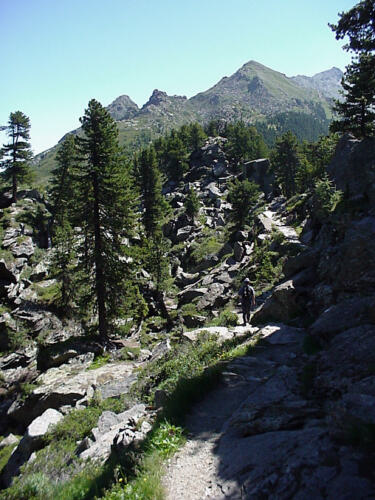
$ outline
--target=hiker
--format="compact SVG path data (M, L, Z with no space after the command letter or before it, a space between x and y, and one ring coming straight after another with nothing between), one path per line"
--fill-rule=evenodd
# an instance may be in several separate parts
M239 291L239 296L241 297L241 301L244 327L248 322L250 325L250 317L251 307L255 305L255 292L252 286L250 286L250 282L249 278L245 278L244 282Z

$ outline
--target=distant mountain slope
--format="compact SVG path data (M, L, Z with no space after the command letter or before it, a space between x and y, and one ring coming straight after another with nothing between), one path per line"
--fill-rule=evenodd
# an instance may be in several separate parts
M229 119L235 119L240 117L245 120L287 111L304 111L308 113L314 113L315 105L323 105L328 116L329 112L326 99L319 96L316 91L303 87L284 75L254 61L249 61L230 77L225 77L217 83L214 87L191 98L190 102L201 114L203 119L211 119L218 115L222 118Z
M340 97L339 91L342 87L341 86L341 80L343 76L343 72L339 69L334 67L329 70L319 73L311 77L300 75L291 78L296 84L301 86L301 87L313 89L319 92L322 96L336 99Z
M299 137L310 139L326 131L331 114L330 106L342 74L336 67L312 77L298 76L290 78L255 61L250 61L229 77L224 77L213 87L188 99L183 96L170 96L159 90L154 90L148 101L140 108L127 95L123 95L114 100L107 108L118 124L120 143L130 152L147 143L154 138L186 123L197 121L203 124L213 119L223 119L227 121L242 120L248 123L259 125L265 131L274 130L270 137L283 130L278 123L293 124L292 131L299 134L300 122L309 121L309 129L314 131L308 137L300 134ZM37 156L34 163L37 176L43 183L47 180L55 163L56 146Z

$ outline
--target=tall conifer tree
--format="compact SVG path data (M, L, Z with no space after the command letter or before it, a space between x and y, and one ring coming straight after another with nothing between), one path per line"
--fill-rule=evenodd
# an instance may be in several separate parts
M78 146L80 157L77 174L77 198L76 209L82 221L83 237L80 260L82 281L86 290L85 301L93 300L98 315L100 339L107 343L112 322L123 309L133 301L137 292L133 278L134 266L127 257L130 248L126 245L126 239L131 236L135 223L134 200L129 172L123 161L118 144L118 134L116 124L107 111L100 103L92 99L81 120L84 137L78 139Z
M3 174L6 180L11 180L12 184L12 201L16 203L17 199L18 183L30 173L29 162L32 157L31 147L29 142L30 136L30 120L25 114L19 111L10 114L7 129L7 134L10 139L9 143L3 145L2 154L3 159L0 166L5 170Z

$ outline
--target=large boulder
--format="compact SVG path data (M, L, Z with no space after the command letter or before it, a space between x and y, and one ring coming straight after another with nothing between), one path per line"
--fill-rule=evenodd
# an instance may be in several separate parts
M146 408L144 404L139 404L126 411L118 414L108 411L103 412L98 421L97 427L92 429L90 438L85 440L79 444L77 451L78 457L84 460L89 459L98 462L104 462L109 456L113 446L120 447L124 442L124 433L126 432L128 446L136 440L142 440L151 428L149 424L146 426L138 426L138 422L146 415Z
M315 337L324 341L331 340L337 333L365 324L375 324L375 295L368 297L357 297L348 299L343 301L338 304L332 306L323 312L314 323L310 326L310 334Z
M362 293L367 293L375 292L375 217L366 217L358 221L353 221L346 232L344 240L333 254L325 268L331 279L333 287L338 292L345 291L350 293L357 292ZM321 266L325 266L323 261Z
M327 169L337 188L341 190L351 199L357 199L368 200L372 206L375 202L375 138L368 138L360 141L349 136L345 135L339 142L336 149L335 155Z
M117 397L128 392L136 377L132 374L134 367L134 363L123 362L121 363L110 363L97 369L82 371L83 365L77 374L77 366L67 364L57 368L51 368L37 378L35 388L26 400L18 399L12 404L7 413L11 419L21 425L27 426L33 419L39 416L48 408L53 408L65 412L74 407L87 404L88 400L93 397L95 392L104 399L111 397Z
M8 462L1 475L1 482L5 487L9 486L13 477L19 474L20 468L29 458L33 452L42 447L43 443L42 437L47 433L51 426L55 425L64 417L61 413L51 408L46 410L43 414L35 419L28 427L25 434L13 452Z
M5 313L0 316L0 351L7 351L10 345L12 334L14 335L17 330L17 326L15 321L9 313Z
M270 298L266 300L259 310L254 313L252 320L255 323L259 324L266 323L270 321L275 321L286 322L291 320L298 316L302 312L301 307L298 301L299 293L294 284L293 280L288 280L275 288Z
M251 161L244 163L244 177L254 182L259 185L261 189L267 196L271 194L273 189L274 181L274 174L270 170L270 161L267 159L259 159Z
M206 309L216 309L221 307L225 305L229 299L226 293L229 287L222 283L217 283L215 282L206 289L207 291L197 302L197 309L200 311Z
M195 299L205 296L207 293L208 289L204 287L200 288L190 288L183 291L179 293L178 298L179 296L179 306L189 303L190 303Z

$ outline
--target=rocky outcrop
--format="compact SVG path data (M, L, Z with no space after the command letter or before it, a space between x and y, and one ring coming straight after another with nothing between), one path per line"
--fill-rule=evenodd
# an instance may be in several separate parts
M375 139L371 138L361 141L345 134L338 144L335 155L327 170L330 176L333 180L337 188L343 191L349 200L367 202L373 206L375 202Z
M33 452L42 447L42 438L47 433L51 426L56 425L63 417L63 415L54 409L49 408L40 416L33 421L28 427L25 434L12 454L0 477L0 483L5 487L9 486L13 477L19 474L20 468L29 458Z
M141 442L151 429L150 423L144 418L147 414L145 405L139 404L128 410L118 414L108 411L104 411L100 417L97 426L91 431L91 435L83 440L78 446L76 452L79 457L84 460L92 460L98 462L103 462L107 460L112 451L122 451L137 442ZM143 419L140 426L137 424Z
M46 409L51 408L67 413L73 407L78 407L87 405L89 399L93 397L95 392L104 399L111 397L116 397L127 392L136 378L132 373L135 365L127 362L119 363L111 363L95 370L85 370L93 358L93 353L90 358L86 357L81 365L67 364L57 368L51 368L39 376L35 381L36 387L26 399L18 399L12 404L7 413L9 418L21 425L26 426L34 419L42 414Z

